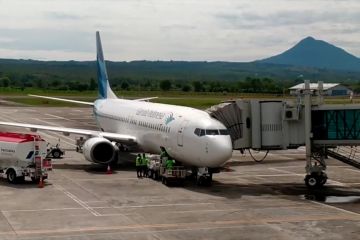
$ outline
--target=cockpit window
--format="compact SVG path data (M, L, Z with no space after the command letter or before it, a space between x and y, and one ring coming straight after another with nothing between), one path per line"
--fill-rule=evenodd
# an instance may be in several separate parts
M194 132L194 134L200 137L205 135L205 130L203 129L196 128Z
M202 129L196 128L194 132L194 134L200 137L202 136L209 135L229 135L229 131L226 129Z
M219 131L216 129L206 129L206 135L219 135Z
M200 136L200 131L202 131L198 128L196 128L194 132L195 135Z
M220 129L219 131L220 135L229 135L230 134L228 130L229 129Z

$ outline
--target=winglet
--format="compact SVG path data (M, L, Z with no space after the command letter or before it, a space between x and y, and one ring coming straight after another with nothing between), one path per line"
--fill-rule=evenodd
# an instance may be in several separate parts
M109 83L108 78L103 52L99 31L97 31L96 34L97 55L97 71L98 79L99 97L103 99L110 98L115 99L117 98L113 91L112 90Z

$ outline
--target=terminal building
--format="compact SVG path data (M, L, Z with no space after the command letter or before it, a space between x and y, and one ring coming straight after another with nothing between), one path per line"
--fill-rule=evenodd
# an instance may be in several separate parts
M347 87L342 85L338 83L323 83L323 95L328 96L348 96L351 94L352 90ZM298 95L299 92L303 90L304 90L304 83L302 83L289 88L290 92L290 95L294 95L292 96ZM310 90L314 92L318 89L318 83L311 83L310 86Z

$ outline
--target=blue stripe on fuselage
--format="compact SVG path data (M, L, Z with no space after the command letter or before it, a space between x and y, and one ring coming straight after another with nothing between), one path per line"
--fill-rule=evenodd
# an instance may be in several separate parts
M105 64L104 62L97 59L97 64L98 82L99 92L100 98L105 99L107 98L107 79L105 69Z

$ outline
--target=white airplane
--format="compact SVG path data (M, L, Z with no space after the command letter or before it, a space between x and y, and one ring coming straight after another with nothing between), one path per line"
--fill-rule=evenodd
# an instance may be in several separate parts
M96 35L97 47L97 62L99 93L99 98L93 103L51 97L32 95L36 97L92 105L95 118L101 131L95 131L80 129L8 122L0 122L0 125L28 128L33 131L42 130L61 132L65 135L74 134L79 134L87 137L83 150L85 158L91 162L103 164L107 164L113 160L116 150L114 142L126 146L135 146L145 152L156 154L160 152L160 147L164 147L168 154L176 160L184 165L203 169L219 167L232 156L232 143L226 127L220 122L210 117L208 113L194 108L148 102L149 98L133 100L118 99L111 89L108 80L99 31Z

